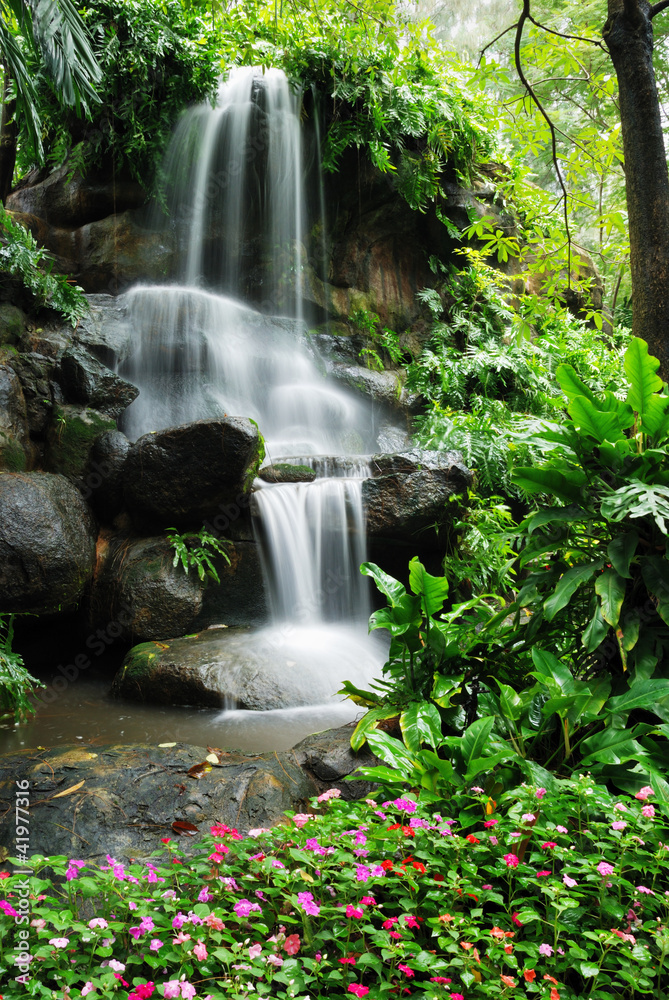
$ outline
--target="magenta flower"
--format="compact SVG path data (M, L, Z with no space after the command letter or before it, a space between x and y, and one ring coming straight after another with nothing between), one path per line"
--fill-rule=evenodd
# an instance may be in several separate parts
M499 820L494 818L492 819L486 820L483 824L484 828L490 828L497 824L498 824Z
M393 800L392 804L399 810L408 813L414 813L417 808L416 802L405 798L400 798Z
M537 872L537 877L545 877L551 875L551 871L549 870L541 870Z
M261 906L257 903L244 898L236 902L233 908L238 917L248 917L253 912L262 912Z
M163 942L160 939L156 938L151 941L150 946L149 945L151 951L157 951L163 946Z
M369 988L362 985L356 984L349 984L348 988L348 992L353 993L355 996L360 998L365 996L369 992Z
M69 862L69 866L66 872L66 880L70 880L78 878L79 870L85 866L85 862L81 860L72 860Z
M172 921L172 926L175 930L179 930L183 925L186 921L186 917L180 910L175 916Z
M451 992L449 995L450 1000L464 1000L464 998L463 994L454 992Z
M382 925L384 929L391 929L398 921L399 917L389 917L384 921Z
M557 843L552 841L546 841L541 845L543 849L547 849L551 850L556 848L557 847Z
M546 789L542 787L541 787L536 790L536 797L541 800L547 793Z
M356 965L356 959L353 957L344 957L338 959L339 963L344 964Z
M0 901L0 908L7 916L14 917L18 917L18 913L8 902L3 900L4 901Z
M404 925L409 928L414 928L419 929L419 923L417 919L414 915L406 915L404 921Z
M551 945L547 943L542 943L539 947L539 954L549 957L553 955L553 949Z
M297 897L299 907L300 905L306 914L317 916L320 912L320 907L314 900L312 892L300 892Z
M503 856L503 860L504 860L508 868L517 868L519 864L519 860L516 854L510 853Z
M398 963L398 969L405 974L408 978L414 977L415 973L411 968L401 963Z
M359 902L363 905L375 905L376 901L373 896L363 896Z
M608 876L614 873L614 866L613 866L607 862L603 861L597 865L597 870L602 877Z
M362 882L366 882L370 878L371 874L370 868L359 864L356 868L356 880Z
M358 919L364 916L364 912L363 908L358 907L348 904L346 908L346 916L349 918L353 918Z

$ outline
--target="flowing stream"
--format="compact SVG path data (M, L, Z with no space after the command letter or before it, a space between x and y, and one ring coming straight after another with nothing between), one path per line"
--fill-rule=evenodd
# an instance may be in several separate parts
M168 204L180 251L181 270L178 284L134 287L125 297L139 347L121 370L141 391L125 416L124 428L130 437L196 419L227 414L253 417L265 437L269 461L288 460L312 466L318 477L312 484L259 484L254 498L257 528L272 621L267 627L248 634L248 644L287 675L297 675L304 703L269 712L225 711L220 718L229 734L259 726L290 734L293 743L308 733L351 720L358 709L335 695L345 678L363 687L379 672L385 651L367 632L369 596L358 566L365 558L365 534L361 490L368 471L364 455L376 449L371 408L364 400L325 379L321 359L311 345L303 318L302 293L303 241L307 220L299 96L281 71L248 67L234 70L220 89L216 109L204 106L191 110L178 125L165 164ZM324 206L322 188L310 202Z

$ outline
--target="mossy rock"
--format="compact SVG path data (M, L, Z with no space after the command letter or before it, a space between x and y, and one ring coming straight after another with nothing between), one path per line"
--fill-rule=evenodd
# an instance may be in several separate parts
M277 463L261 469L258 475L261 480L270 483L288 483L313 482L316 477L316 472L309 465L296 465L288 463Z
M11 472L22 472L26 470L28 463L26 454L23 447L18 439L12 435L0 430L0 470Z
M26 315L19 307L8 302L2 302L0 305L0 344L5 345L18 345L25 330L26 326Z
M116 429L115 420L93 409L67 405L58 405L54 410L52 422L47 435L47 460L50 471L61 473L74 482L82 481L89 462L89 454L94 443L102 434Z

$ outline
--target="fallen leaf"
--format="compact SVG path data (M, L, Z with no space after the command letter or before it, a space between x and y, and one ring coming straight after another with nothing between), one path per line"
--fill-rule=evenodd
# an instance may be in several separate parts
M189 776L195 779L200 779L207 773L212 770L212 765L206 761L192 766L187 772Z
M72 793L82 787L86 780L84 779L67 789L60 792L50 797L52 799L63 797Z
M193 836L199 832L199 827L185 821L174 821L172 824L172 829L175 834L185 836Z
M162 743L158 745L161 748L168 748L173 747L177 745L176 742L165 742L167 743Z

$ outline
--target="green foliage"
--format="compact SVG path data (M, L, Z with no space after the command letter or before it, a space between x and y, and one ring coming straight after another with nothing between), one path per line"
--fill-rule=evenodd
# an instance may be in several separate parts
M25 669L22 656L12 650L14 634L14 615L0 615L0 717L13 714L17 721L22 721L35 711L29 697L35 689L44 686Z
M512 545L515 523L509 508L500 497L490 496L485 499L471 491L464 505L460 497L449 498L455 513L447 539L448 548L443 563L445 575L450 581L452 591L464 596L481 593L494 593L502 595L509 592L513 582L516 554Z
M175 838L158 845L148 861L101 864L59 856L12 859L25 874L11 875L3 881L7 899L0 917L4 969L17 973L15 962L25 951L17 914L26 882L32 920L30 953L40 965L37 997L59 992L113 994L122 976L132 996L209 996L213 1000L240 1000L252 993L262 998L334 1000L352 995L380 997L408 989L425 1000L466 996L490 1000L511 994L545 1000L576 1000L587 995L600 1000L664 996L667 990L666 861L667 823L650 802L662 799L658 788L633 786L639 798L612 795L587 777L524 785L494 799L478 786L456 789L435 808L426 792L404 791L405 774L386 767L375 769L374 778L384 783L375 797L349 802L336 787L311 800L309 814L288 813L281 825L243 835L219 823L203 836L193 824L174 823ZM179 832L198 838L188 853L179 846ZM472 736L466 752L479 753L484 732Z
M385 367L385 361L395 365L403 359L404 353L401 347L398 334L389 328L380 328L380 319L378 314L361 309L352 312L349 319L356 329L365 336L368 345L359 352L359 357L371 369L382 371Z
M60 164L73 150L71 166L85 169L113 166L117 173L124 169L147 188L151 188L157 166L178 115L189 103L214 97L218 75L216 35L196 10L186 11L178 0L89 0L81 14L93 40L94 51L103 74L98 89L101 103L93 109L88 121L81 121L60 104L40 66L34 66L39 111L43 120L44 140L53 163ZM30 146L24 142L25 134L21 125L22 154L19 164L23 170L30 166Z
M81 288L70 283L66 276L52 273L53 257L44 249L39 247L33 235L20 224L14 221L9 213L0 208L0 270L19 277L30 294L36 309L47 307L57 311L74 326L88 312L88 305Z
M196 568L199 579L203 582L207 576L220 585L220 577L213 561L216 556L222 556L229 566L231 561L226 548L226 544L204 529L197 533L179 534L175 528L166 529L169 541L174 550L173 566L180 564L187 575L191 568Z

